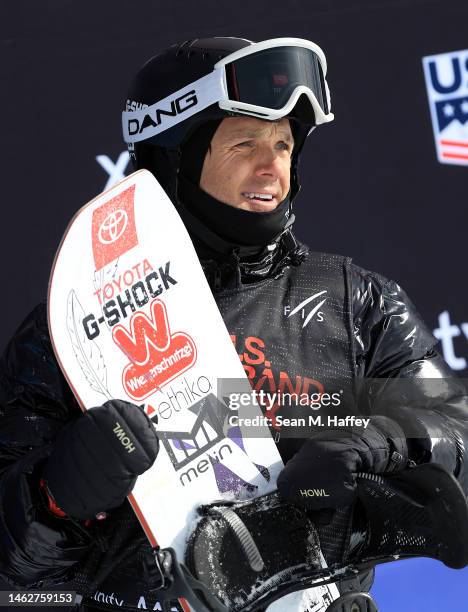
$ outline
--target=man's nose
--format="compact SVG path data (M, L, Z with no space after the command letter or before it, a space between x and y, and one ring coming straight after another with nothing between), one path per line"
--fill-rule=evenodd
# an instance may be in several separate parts
M274 146L264 146L258 150L256 162L256 174L260 175L266 175L277 176L280 171L280 164L279 153Z

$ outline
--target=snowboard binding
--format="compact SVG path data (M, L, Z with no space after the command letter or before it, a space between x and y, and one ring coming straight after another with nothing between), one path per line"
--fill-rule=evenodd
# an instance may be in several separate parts
M359 474L356 501L352 507L337 509L329 516L310 512L284 502L276 491L249 501L212 503L199 509L200 519L189 539L186 554L186 566L177 563L172 555L172 567L176 569L172 587L199 612L251 612L263 610L274 601L292 592L328 583L351 579L380 563L414 557L428 557L439 560L449 567L458 569L468 565L468 505L464 493L455 478L438 465L427 464L393 475ZM340 612L348 607L337 607Z

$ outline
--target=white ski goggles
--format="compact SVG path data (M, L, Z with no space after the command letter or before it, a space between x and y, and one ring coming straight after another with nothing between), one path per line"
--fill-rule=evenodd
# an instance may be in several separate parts
M124 139L128 144L148 139L170 128L216 103L225 111L251 116L267 120L277 120L289 114L294 108L300 96L304 94L308 99L314 112L316 125L332 121L334 116L330 111L330 93L325 79L327 66L323 51L315 44L306 40L294 38L279 38L256 43L232 53L216 63L211 73L197 80L150 106L128 100L126 110L121 114Z

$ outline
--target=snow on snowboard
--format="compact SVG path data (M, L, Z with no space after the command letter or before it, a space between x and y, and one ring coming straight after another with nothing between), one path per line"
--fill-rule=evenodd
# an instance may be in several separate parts
M274 490L277 477L283 465L275 444L268 431L260 426L255 437L241 427L228 424L230 381L235 380L235 392L250 392L250 386L210 290L188 234L174 207L154 177L148 171L139 171L94 199L77 212L66 231L56 256L50 279L48 304L49 330L56 355L67 380L83 410L103 404L107 399L118 398L142 405L154 423L161 441L159 454L154 466L139 478L129 500L152 546L172 547L183 560L187 539L194 526L197 507L220 499L233 500L259 496ZM290 595L271 605L269 610L321 612L340 594L333 584ZM257 405L239 407L239 418L252 418L262 413ZM115 432L124 444L132 445L117 423Z

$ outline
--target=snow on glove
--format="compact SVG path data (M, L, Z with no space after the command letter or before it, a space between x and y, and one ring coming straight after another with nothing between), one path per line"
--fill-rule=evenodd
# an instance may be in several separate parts
M373 417L367 428L356 431L356 429L330 429L322 431L305 441L297 453L288 461L278 477L277 486L280 493L285 499L311 510L318 510L342 507L353 503L356 487L356 474L360 472L381 473L399 471L405 468L409 464L407 445L403 431L398 424L385 416Z
M159 441L152 422L139 406L120 400L111 400L101 406L87 410L75 421L62 430L56 439L54 448L45 466L43 475L48 492L58 508L71 517L82 519L92 518L99 513L119 506L131 491L138 475L144 473L155 461L159 447Z

